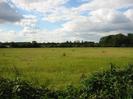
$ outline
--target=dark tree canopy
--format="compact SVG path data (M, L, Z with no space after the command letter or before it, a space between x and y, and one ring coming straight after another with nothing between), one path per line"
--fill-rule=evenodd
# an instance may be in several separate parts
M101 38L99 43L101 46L112 47L132 47L133 45L133 34L128 34L127 36L123 34L120 33L120 34L106 36Z

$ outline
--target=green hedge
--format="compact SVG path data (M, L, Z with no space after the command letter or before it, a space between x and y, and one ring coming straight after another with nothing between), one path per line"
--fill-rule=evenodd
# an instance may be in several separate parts
M81 81L81 86L79 87L75 87L72 85L69 86L62 90L53 90L46 88L40 87L36 87L34 86L29 82L18 79L14 80L4 79L5 78L0 78L0 99L133 99L133 65L129 65L128 67L123 69L118 69L114 67L116 66L111 65L111 67L109 70L101 72L95 73L90 77L91 76L89 76L85 78Z

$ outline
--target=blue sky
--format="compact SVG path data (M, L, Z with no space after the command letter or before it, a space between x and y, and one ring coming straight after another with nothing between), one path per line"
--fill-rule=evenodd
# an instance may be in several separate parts
M69 0L65 5L65 6L70 8L74 7L78 7L82 4L84 4L90 0Z
M92 41L97 41L101 38L100 37L112 34L123 33L125 34L133 32L133 0L80 0L0 0L0 41L4 42L7 41L30 41L35 40L39 42L56 42L73 41L77 40Z

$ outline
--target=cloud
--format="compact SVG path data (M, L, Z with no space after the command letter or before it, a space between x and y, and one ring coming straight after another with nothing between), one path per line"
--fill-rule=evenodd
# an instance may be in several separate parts
M129 18L132 22L133 20L133 9L130 9L128 10L124 13L128 19Z
M93 11L89 14L91 15L90 18L95 22L103 22L118 23L124 23L130 20L121 12L111 9L99 9L94 11Z
M30 15L24 15L24 18L20 21L15 23L18 25L24 27L34 27L36 24L38 20L37 20L36 16Z
M11 32L12 31L7 31L7 34L1 34L0 36L7 36L11 34L12 34L13 36L15 31L15 37L9 36L10 38L15 40L18 41L30 41L35 40L43 42L43 41L58 42L70 40L74 41L75 40L91 40L98 41L99 38L106 35L111 34L122 32L128 33L133 31L133 8L132 10L133 4L133 0L79 0L79 2L82 1L86 1L83 3L80 4L82 5L75 7L67 7L65 4L70 2L67 2L71 0L7 0L12 2L6 2L0 1L0 14L0 21L3 22L15 22L15 24L21 27L21 30L16 33L15 30ZM51 23L57 25L56 29L52 29ZM48 27L50 27L50 29L46 28L46 26L48 22ZM21 11L20 15L17 11ZM23 16L21 15L23 12ZM0 39L1 41L2 37ZM46 21L47 23L45 24Z
M11 22L15 22L19 21L24 17L22 15L17 12L16 8L11 7L8 3L1 0L0 3L0 23Z
M69 8L61 7L57 9L53 12L45 16L45 17L42 19L50 22L54 22L52 23L56 22L65 21L69 21L74 19L78 17L83 17L80 15L80 11L75 10L74 8Z
M95 37L96 39L102 35L100 34L104 34L103 33L107 35L108 33L112 33L112 35L114 31L114 33L125 32L125 33L132 32L133 30L133 20L131 20L132 18L131 10L126 11L128 12L123 13L115 10L109 9L99 9L91 12L89 18L88 16L84 16L84 18L80 18L78 17L72 20L73 21L68 21L68 22L63 24L63 30L66 34L67 36L72 37L76 37L78 39L84 39L84 41L87 37L89 41L92 36L93 40Z
M82 13L86 13L86 14L89 18L90 13L96 11L95 13L99 13L104 14L102 15L106 14L109 9L112 10L112 9L115 10L117 9L127 7L125 8L132 7L133 7L133 0L90 0L92 1L88 0L87 1L89 2L81 4L82 5L76 8L72 7L73 8L67 8L64 6L63 8L62 6L57 8L58 9L53 9L55 10L51 13L50 13L43 18L43 19L54 23L54 22L65 21L70 21L78 17L83 18L81 17L85 15L82 15ZM100 12L100 11L104 11L102 10L100 10L98 9L104 9L105 12ZM119 19L118 17L116 20ZM99 10L99 12L98 11L96 10ZM113 12L112 14L114 14Z
M4 42L9 41L14 41L15 40L15 36L16 32L14 31L8 31L8 32L0 29L0 41Z
M91 10L95 10L103 8L116 9L126 7L133 6L133 0L92 0L92 1L87 3L80 6L79 9L84 10L89 10L87 9Z
M69 0L13 0L11 1L19 7L27 10L33 10L41 12L48 12L52 11L60 6L61 6L67 2Z

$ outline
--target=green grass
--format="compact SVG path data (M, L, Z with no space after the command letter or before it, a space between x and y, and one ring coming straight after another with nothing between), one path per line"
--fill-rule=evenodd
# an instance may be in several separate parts
M16 74L20 76L23 80L24 79L31 81L35 84L40 85L45 85L51 87L61 88L69 84L74 84L78 85L79 82L81 78L84 74L92 73L98 71L109 68L108 66L110 66L108 64L112 63L122 67L127 65L128 64L133 64L133 48L35 48L37 49L32 48L26 49L27 48L21 49L15 49L12 48L8 49L0 49L0 75L9 78L14 78Z

